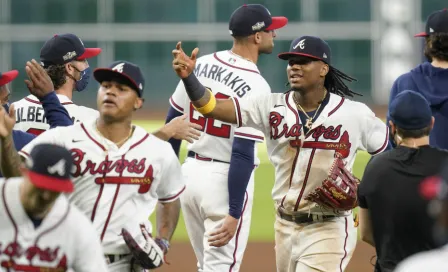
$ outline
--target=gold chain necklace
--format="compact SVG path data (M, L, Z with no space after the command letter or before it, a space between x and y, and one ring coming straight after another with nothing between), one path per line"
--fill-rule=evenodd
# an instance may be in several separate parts
M118 142L114 142L115 145L119 147L120 147L120 145L127 141L132 135L133 131L134 131L134 127L132 126L130 130L129 135L127 136L123 139ZM104 142L107 146L107 141L104 139L107 139L99 130L97 125L95 123L95 128L96 130L103 139ZM108 150L106 150L106 155L108 154Z
M305 114L307 118L305 126L306 127L310 130L313 124L313 121L317 114L322 104L322 102L320 103L315 112L313 116L314 117L310 117L299 103L297 100L296 96L293 93L293 99L297 107ZM322 100L322 101L324 100L327 93L326 89L324 92L324 94Z

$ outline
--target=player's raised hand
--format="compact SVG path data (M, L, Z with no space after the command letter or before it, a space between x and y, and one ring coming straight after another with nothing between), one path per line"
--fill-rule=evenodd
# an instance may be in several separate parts
M234 236L237 228L238 222L239 220L229 215L227 215L223 223L219 228L219 229L215 231L210 233L208 241L210 246L219 247L225 246Z
M52 82L50 78L45 70L37 61L33 59L33 60L27 62L25 69L28 76L30 80L24 80L31 94L35 95L36 97L41 98L54 91L54 87Z
M185 115L177 117L172 120L165 126L172 131L172 138L174 138L178 140L185 140L193 144L194 140L198 140L201 135L202 126L198 125L199 124L192 123L187 120L187 115L183 114Z
M187 56L183 50L181 46L181 42L176 43L176 50L175 48L172 52L173 56L173 68L176 72L179 77L181 78L185 78L192 73L195 67L197 56L197 55L200 49L196 48L192 51L191 56Z
M4 107L0 105L0 137L4 139L5 138L9 136L12 132L14 126L16 122L14 104L12 104L9 109L9 113L7 113Z

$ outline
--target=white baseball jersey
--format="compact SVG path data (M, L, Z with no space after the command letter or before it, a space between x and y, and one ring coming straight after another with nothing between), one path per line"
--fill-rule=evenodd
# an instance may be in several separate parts
M157 202L170 202L176 200L185 188L178 159L169 143L149 134L142 128L136 126L131 138L119 148L112 142L101 136L96 127L96 123L94 119L87 122L80 123L67 127L58 127L44 132L22 149L19 153L26 157L35 145L42 143L51 143L61 145L71 150L75 165L73 176L75 189L68 199L73 203L92 220L97 232L101 239L105 254L124 254L130 252L120 234L122 228L125 224L145 222L150 233L153 230L148 218L154 210Z
M89 219L74 206L69 203L66 196L62 194L58 197L48 213L39 226L35 228L30 218L25 211L21 202L19 189L24 178L13 178L5 180L1 178L0 186L0 271L65 271L88 272L104 272L108 271L99 239Z
M443 272L447 270L448 246L447 244L446 246L428 251L418 253L411 256L400 263L396 268L395 272L419 272L424 271L439 272Z
M13 103L16 111L16 122L14 129L38 135L49 129L50 127L44 115L44 110L38 98L33 95L29 95L26 97ZM94 120L100 116L98 111L87 107L76 105L65 95L57 94L59 100L68 112L74 123L79 122L83 122L93 118Z
M267 147L270 160L275 167L276 181L272 193L275 203L284 207L287 211L314 212L321 212L331 214L336 211L325 211L303 199L311 192L320 185L327 176L334 160L335 150L342 154L349 170L352 168L357 150L365 150L372 154L376 154L383 151L387 147L388 137L388 129L384 122L376 117L372 111L364 104L346 99L334 94L330 94L328 104L324 107L308 133L304 135L297 108L293 100L293 91L286 94L275 94L252 97L245 99L233 98L237 117L238 126L249 126L263 131L267 138Z
M242 58L228 50L203 56L198 59L194 73L202 84L212 90L216 97L221 99L232 97L237 97L243 100L250 96L257 96L270 93L271 89L266 81L261 75L257 67L254 63ZM233 138L237 137L263 142L264 138L263 132L247 127L235 128L234 125L205 117L195 110L186 92L183 82L180 81L174 93L170 99L171 106L181 113L187 114L190 122L200 124L204 129L200 139L191 144L188 144L188 149L202 156L227 162L230 162L232 148ZM255 164L259 164L256 147L255 149Z

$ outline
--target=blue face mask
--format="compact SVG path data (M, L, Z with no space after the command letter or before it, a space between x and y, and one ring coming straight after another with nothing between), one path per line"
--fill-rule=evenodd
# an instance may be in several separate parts
M86 89L89 83L91 72L91 68L89 67L82 71L80 71L80 79L75 82L75 89L79 92L80 92Z

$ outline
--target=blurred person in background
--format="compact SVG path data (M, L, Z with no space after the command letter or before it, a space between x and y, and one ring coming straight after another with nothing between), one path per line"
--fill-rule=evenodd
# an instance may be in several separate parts
M429 135L434 125L434 121L429 104L421 94L413 91L406 90L397 95L390 103L390 120L391 134L397 147L376 156L368 163L358 189L359 207L359 225L361 239L376 248L377 260L375 266L375 272L391 272L398 263L410 255L437 247L432 240L432 232L435 220L427 214L429 202L419 196L419 185L422 180L438 173L444 161L448 160L448 151L429 146Z
M431 207L428 212L432 216L435 218L436 222L433 233L433 240L438 247L432 250L415 254L404 260L397 266L395 272L419 272L423 271L438 272L443 272L447 271L448 263L448 180L448 160L444 160L441 170L438 174L423 181L420 186L421 197L431 201Z
M255 168L259 165L256 144L264 141L264 133L249 127L236 128L231 124L204 117L193 106L185 90L184 84L181 80L169 101L171 105L165 122L186 113L190 121L201 125L204 129L201 138L188 146L188 156L182 168L187 184L186 191L181 197L182 210L191 244L197 259L198 271L239 271L249 236L252 210ZM272 17L267 8L259 4L242 5L232 13L229 23L229 31L233 39L233 45L231 49L212 53L199 58L195 73L202 84L213 90L220 90L215 94L221 98L236 96L244 100L250 96L257 96L271 93L270 87L257 68L258 59L263 54L271 54L274 47L275 30L287 25L287 17ZM181 144L181 140L169 140L178 155Z
M415 35L415 37L424 37L426 42L424 48L424 53L428 61L421 64L409 72L398 77L394 83L391 90L389 104L401 92L405 90L413 90L423 95L429 103L435 119L434 126L429 137L429 144L444 149L448 149L448 138L445 131L448 130L448 94L447 90L448 82L448 11L446 9L438 11L435 11L427 18L425 32L420 33ZM394 145L393 138L390 136L390 145ZM389 107L388 120L390 120L390 105Z
M41 50L40 55L41 64L51 79L53 85L58 99L68 112L74 123L98 118L99 114L97 110L83 106L77 105L72 102L73 93L85 91L90 81L91 71L87 59L95 57L101 53L101 48L86 48L80 38L73 34L60 34L53 37L45 42ZM36 95L32 93L30 95L18 101L13 103L16 113L16 121L13 129L38 135L50 128L50 124L42 106L42 103ZM196 129L198 126L187 121L185 116L180 116L153 133L156 137L166 141L172 138L191 142L196 139L198 139L199 133ZM20 150L21 146L16 148Z

